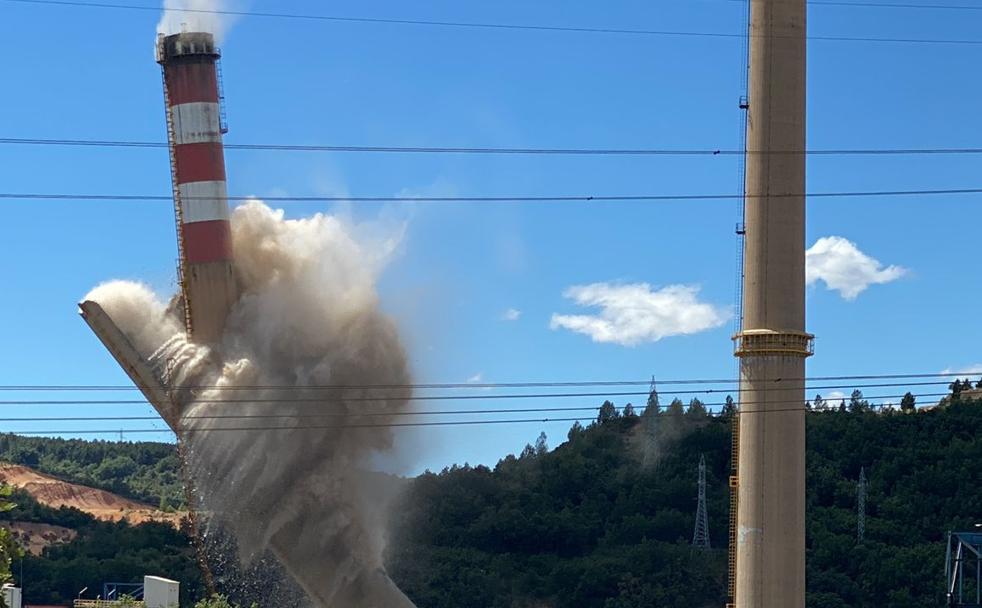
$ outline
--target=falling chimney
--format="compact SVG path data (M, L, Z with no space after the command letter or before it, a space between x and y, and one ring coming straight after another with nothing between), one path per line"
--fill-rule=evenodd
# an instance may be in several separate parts
M238 296L233 260L222 136L225 130L220 91L218 64L220 54L210 33L187 32L158 38L157 61L162 65L174 200L178 226L179 269L186 324L189 336L195 343L212 344L220 342L226 319Z

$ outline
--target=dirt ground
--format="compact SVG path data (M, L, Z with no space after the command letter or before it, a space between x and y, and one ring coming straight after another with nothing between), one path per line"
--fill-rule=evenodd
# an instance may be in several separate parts
M167 522L178 526L182 513L167 513L140 502L125 498L103 490L66 482L41 473L24 466L0 463L0 481L27 492L42 504L55 508L64 506L76 508L101 520L108 521L126 520L130 523L135 524L151 521Z

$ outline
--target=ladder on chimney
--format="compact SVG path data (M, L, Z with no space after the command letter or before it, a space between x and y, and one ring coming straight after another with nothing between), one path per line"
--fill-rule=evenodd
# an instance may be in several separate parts
M730 496L729 525L728 570L728 592L729 602L726 606L735 606L737 557L738 529L739 479L738 473L739 451L739 434L740 412L732 412L731 451L731 473L729 479Z
M740 123L739 140L743 154L739 156L738 167L739 191L742 195L739 199L738 222L736 226L736 278L734 324L736 334L743 331L743 288L745 271L746 199L747 112L750 104L748 87L750 63L750 46L751 0L745 0L744 18L742 27L745 34L742 38L742 50L740 58L741 82L741 94L739 98ZM737 553L739 537L738 511L739 503L739 465L740 419L742 412L742 400L738 392L737 411L732 414L731 447L731 471L729 479L730 494L728 568L728 599L727 608L736 607L737 565ZM738 361L737 366L737 379L742 376Z
M215 63L216 75L216 82L218 91L219 113L219 129L221 134L227 134L229 130L228 123L226 101L224 90L223 75L221 59L221 50L216 48L216 52L219 56Z
M187 282L186 269L186 256L183 232L183 209L178 180L178 171L176 158L175 129L167 84L166 72L162 66L162 78L165 104L165 108L172 189L174 204L178 249L177 276L183 300L183 307L185 328L189 339L193 332L192 322L190 295Z

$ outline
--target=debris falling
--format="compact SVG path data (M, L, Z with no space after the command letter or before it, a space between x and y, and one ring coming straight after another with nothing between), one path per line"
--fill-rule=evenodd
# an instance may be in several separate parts
M400 236L370 246L353 238L352 226L324 213L302 220L285 220L283 215L254 200L236 209L232 216L233 243L242 294L227 323L223 342L216 352L187 342L176 314L140 284L115 282L98 287L87 298L99 302L172 388L189 388L176 393L182 415L179 429L186 446L187 464L202 508L234 533L245 561L269 551L274 553L317 605L333 608L393 608L413 606L385 575L381 561L384 547L386 477L368 472L370 457L393 448L392 422L407 420L411 377L406 355L395 324L380 311L373 283Z

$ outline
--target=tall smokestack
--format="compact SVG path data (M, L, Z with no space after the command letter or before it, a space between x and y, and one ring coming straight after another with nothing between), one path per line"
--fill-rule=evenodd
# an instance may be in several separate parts
M187 330L190 338L197 343L210 344L220 342L226 318L238 295L233 262L222 135L224 131L221 111L218 74L216 65L220 55L212 34L200 32L158 36L157 57L163 72L175 207L177 215L181 281Z
M806 0L751 0L749 97L745 216L746 244L744 264L742 329L735 337L735 355L740 358L742 403L739 425L738 496L735 603L738 608L804 608L805 587L805 359L813 353L813 337L805 332L805 197Z

